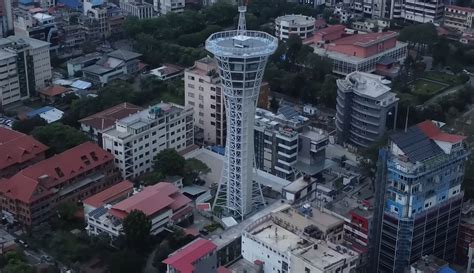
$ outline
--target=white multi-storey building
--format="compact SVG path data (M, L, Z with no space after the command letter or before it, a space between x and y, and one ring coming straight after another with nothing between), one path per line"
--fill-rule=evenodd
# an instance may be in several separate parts
M292 35L298 35L301 39L305 39L309 37L313 34L315 27L315 18L309 16L292 14L288 15L281 16L275 19L275 36L279 38L280 40L284 40L288 39Z
M3 50L0 50L0 88L1 92L0 97L2 106L15 102L19 101L21 98L20 94L19 81L17 71L16 54L14 53Z
M133 1L126 0L122 0L121 2L120 0L120 8L127 12L128 14L129 15L137 17L139 19L147 19L152 18L157 16L157 14L154 10L152 4L145 2L141 0Z
M328 273L337 272L344 273L353 272L360 261L357 253L329 240L325 240L324 232L318 227L320 223L334 220L332 216L325 214L320 214L313 216L311 207L297 212L288 206L275 211L259 219L244 229L242 236L242 257L250 262L261 261L263 265L263 272L276 273ZM334 229L342 238L342 225L338 224Z
M7 38L0 39L0 61L3 65L0 70L0 74L4 74L0 81L2 82L2 105L4 105L28 98L36 93L36 91L44 88L51 83L52 76L50 58L49 43L28 37L10 36Z
M108 36L109 32L108 24L107 19L107 7L105 1L101 0L85 0L83 3L83 14L97 21L98 26L98 30L101 36L103 37Z
M180 13L184 11L185 4L186 0L153 0L153 5L156 12L158 12L163 15L172 12Z
M127 179L136 177L152 170L154 157L161 151L168 148L176 149L177 151L181 151L193 144L193 126L192 122L193 112L191 108L169 103L160 103L149 108L126 117L115 122L115 126L102 134L103 148L110 152L114 155L116 164L122 173L123 178Z
M445 10L444 21L444 26L454 28L460 31L464 31L473 28L474 8L456 6L450 5L451 6L446 6Z
M217 71L217 65L214 58L206 57L195 62L194 66L185 70L185 105L193 108L194 114L195 137L197 141L201 142L206 145L213 144L225 146L225 111L220 78Z
M35 93L35 89L39 90L44 88L51 83L52 77L51 63L50 56L50 43L35 39L27 37L17 36L11 36L7 38L13 44L9 47L16 51L17 55L25 55L18 58L25 62L26 71L25 74L33 72L34 76L34 82L35 86L30 86L29 94L31 95ZM33 71L29 71L29 58L31 58L33 66Z

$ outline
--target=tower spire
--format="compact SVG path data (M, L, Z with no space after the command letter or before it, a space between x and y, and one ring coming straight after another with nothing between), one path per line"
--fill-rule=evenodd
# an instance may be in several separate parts
M237 31L239 36L241 35L244 36L247 34L245 14L247 10L247 6L245 5L244 1L240 1L238 9L239 15L238 27Z

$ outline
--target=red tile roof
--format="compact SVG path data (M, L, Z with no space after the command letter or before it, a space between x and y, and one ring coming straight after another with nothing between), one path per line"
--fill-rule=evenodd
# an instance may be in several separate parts
M48 149L48 147L36 140L32 137L19 132L0 127L0 170L4 169L15 164L20 164L34 158Z
M345 30L346 27L343 25L332 25L325 28L319 30L314 33L316 35L325 35L330 34L334 32L338 32L342 30Z
M427 120L425 121L420 123L416 125L419 129L425 133L430 139L445 142L453 143L457 143L465 139L466 137L464 136L452 134L445 133L440 130L431 120Z
M396 32L390 31L386 31L388 32L374 33L360 34L356 34L344 37L333 41L336 45L353 45L357 46L366 47L378 42L392 38L397 36L398 34Z
M210 241L205 239L199 238L185 246L179 250L175 252L168 258L162 262L169 265L181 273L192 273L195 268L193 264L195 262L199 259L210 253L214 251L217 247L214 243Z
M108 188L84 200L83 203L91 206L97 208L102 206L116 199L129 194L133 192L133 183L128 180L125 180Z
M54 187L62 183L80 175L108 162L113 161L112 155L95 144L90 142L86 142L62 153L25 168L15 175L4 182L0 183L0 192L9 197L27 203L29 203L41 197L54 193Z
M109 128L113 126L117 120L119 120L137 112L143 110L143 108L130 103L125 102L90 116L79 120L79 122L87 125L98 130L101 130Z
M109 212L113 215L119 218L125 218L132 210L139 210L143 212L148 216L151 216L160 211L168 208L174 210L182 207L186 204L190 204L191 200L182 194L177 187L170 183L164 182L159 183L145 188L140 192L114 205Z
M68 89L62 86L58 85L53 85L39 91L41 93L47 96L53 97L64 93L68 91Z

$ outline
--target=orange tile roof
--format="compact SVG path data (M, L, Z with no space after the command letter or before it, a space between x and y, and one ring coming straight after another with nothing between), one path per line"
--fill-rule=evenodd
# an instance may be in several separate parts
M39 91L41 93L47 96L52 97L62 94L68 91L68 89L62 86L58 85L53 85Z
M132 210L140 210L148 216L151 216L160 211L169 208L173 210L178 209L190 203L192 201L182 194L177 187L170 183L164 182L159 183L145 188L140 192L114 205L109 211L113 215L119 218L125 218Z
M16 131L0 127L0 170L4 169L15 164L20 164L34 158L48 149L49 148L32 137Z
M332 43L336 44L337 45L349 45L365 47L384 40L395 37L398 35L396 32L390 31L386 31L388 32L374 33L360 34L356 34L344 37L333 41Z
M95 208L101 207L107 203L112 201L115 199L133 192L133 183L128 180L125 180L108 188L84 200L83 199L83 203L91 206Z
M193 264L199 259L212 252L218 247L214 243L210 241L205 239L199 238L180 249L174 253L169 257L162 262L167 264L182 273L190 273L194 272L195 268Z
M87 125L98 130L101 130L109 128L114 125L117 120L124 118L132 114L143 110L143 108L130 103L125 102L95 114L79 120L79 122Z
M108 162L113 161L113 156L108 152L91 142L86 142L71 149L23 169L15 175L0 184L0 192L12 199L16 199L26 203L29 203L42 197L54 193L54 187L62 183L89 171L91 171L97 167Z

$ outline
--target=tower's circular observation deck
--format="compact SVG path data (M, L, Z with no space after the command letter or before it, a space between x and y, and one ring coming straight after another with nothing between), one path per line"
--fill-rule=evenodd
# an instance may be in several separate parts
M257 57L272 55L278 47L278 39L267 33L259 31L252 31L246 30L243 35L237 30L233 30L231 31L223 31L212 34L206 41L206 49L210 52L217 56L224 57Z

